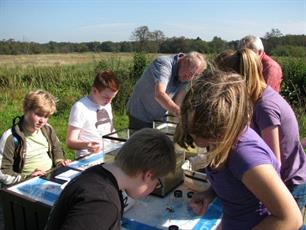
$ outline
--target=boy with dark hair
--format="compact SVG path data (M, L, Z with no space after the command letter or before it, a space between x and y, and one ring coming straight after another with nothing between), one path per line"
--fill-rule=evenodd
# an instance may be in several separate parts
M155 129L146 128L135 133L123 146L119 151L113 163L107 164L101 164L88 169L66 186L52 210L49 217L45 230L58 229L64 230L92 229L120 229L120 220L123 214L124 204L121 192L123 189L131 198L137 198L146 196L152 192L160 183L159 178L175 171L176 163L176 158L174 150L174 145L167 135Z

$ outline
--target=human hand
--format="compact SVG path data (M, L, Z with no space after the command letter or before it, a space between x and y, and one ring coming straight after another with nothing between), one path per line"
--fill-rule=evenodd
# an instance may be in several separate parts
M195 215L201 216L205 214L207 210L208 206L213 199L213 197L205 191L204 192L196 193L193 195L189 203L189 206Z
M70 159L65 159L67 160L63 160L57 163L57 165L63 166L67 166L71 161Z
M101 149L101 147L99 143L97 142L88 142L87 147L87 148L90 153L98 153Z
M176 105L171 109L170 113L176 117L179 117L180 113L180 107Z
M179 108L175 111L174 115L177 117L181 116L180 115L180 108Z
M35 177L45 175L45 172L39 169L36 169L32 172L31 177Z

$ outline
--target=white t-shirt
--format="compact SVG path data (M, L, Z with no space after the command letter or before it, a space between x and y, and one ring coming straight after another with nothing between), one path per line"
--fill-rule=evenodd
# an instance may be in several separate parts
M81 129L78 139L82 141L94 141L100 143L101 147L103 147L102 136L112 132L113 128L112 123L113 116L112 115L112 109L110 103L104 106L98 105L91 101L87 95L75 103L72 107L69 118L69 125ZM85 155L89 153L86 148L81 150L76 150L76 158Z

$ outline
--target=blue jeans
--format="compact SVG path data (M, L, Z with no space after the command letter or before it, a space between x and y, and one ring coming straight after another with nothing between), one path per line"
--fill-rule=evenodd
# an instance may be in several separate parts
M306 230L306 225L302 225L299 229L300 230Z
M305 208L306 206L306 183L303 184L290 186L289 185L289 189L291 193L296 201L298 205L301 210Z

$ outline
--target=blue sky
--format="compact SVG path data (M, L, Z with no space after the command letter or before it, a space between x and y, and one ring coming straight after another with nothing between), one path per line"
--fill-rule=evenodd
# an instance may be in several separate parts
M198 37L209 42L215 35L227 41L237 40L246 35L253 34L262 37L273 28L278 28L284 34L306 34L306 0L0 0L0 40L12 38L19 41L31 41L43 43L51 41L64 42L115 41L130 41L132 32L139 26L148 26L150 31L162 30L166 37L177 37L184 36L188 38L194 38Z

